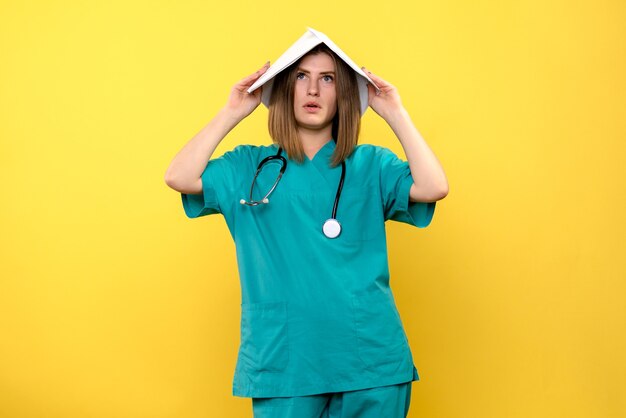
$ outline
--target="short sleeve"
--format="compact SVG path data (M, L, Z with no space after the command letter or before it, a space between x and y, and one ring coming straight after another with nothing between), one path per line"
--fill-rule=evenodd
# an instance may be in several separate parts
M246 162L247 146L240 145L229 151L217 158L210 160L201 175L202 183L202 194L189 194L181 193L182 202L185 213L190 219L212 214L224 213L224 203L232 191L236 189L238 180L237 170L241 168Z
M380 184L384 209L385 220L392 220L405 223L423 228L429 225L432 219L435 210L436 202L411 202L409 199L409 194L413 181L408 162L401 160L391 151L385 148L380 148Z

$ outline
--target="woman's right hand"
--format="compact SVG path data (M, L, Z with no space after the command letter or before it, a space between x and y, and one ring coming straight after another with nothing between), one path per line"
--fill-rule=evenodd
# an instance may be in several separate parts
M234 116L239 119L243 119L253 112L260 103L261 102L262 86L251 93L246 92L248 88L257 81L259 77L265 73L270 66L269 60L266 64L253 74L243 79L232 87L230 95L227 103L225 109Z

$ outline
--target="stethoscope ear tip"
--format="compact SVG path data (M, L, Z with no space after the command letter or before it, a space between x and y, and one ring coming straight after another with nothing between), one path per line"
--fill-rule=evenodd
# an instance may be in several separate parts
M269 203L269 199L267 198L265 198L261 201L264 201L262 202L266 204Z
M243 204L241 205L245 204L245 199L241 199L240 202L240 204Z

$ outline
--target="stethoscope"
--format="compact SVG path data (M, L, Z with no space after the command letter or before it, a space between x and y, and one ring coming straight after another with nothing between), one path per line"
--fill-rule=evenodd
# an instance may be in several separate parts
M258 165L250 190L250 196L248 201L241 199L239 203L251 206L255 206L269 203L269 195L273 192L285 171L287 165L287 161L281 154L283 149L279 147L277 154L266 157ZM271 188L265 196L259 201L257 201L252 198L253 190L256 180L264 165L267 163L276 160L280 161L281 166L280 171L276 180ZM323 223L322 230L325 236L329 238L335 238L339 236L342 228L336 218L336 214L345 176L345 162L342 160L342 171L340 181L337 190L331 217Z

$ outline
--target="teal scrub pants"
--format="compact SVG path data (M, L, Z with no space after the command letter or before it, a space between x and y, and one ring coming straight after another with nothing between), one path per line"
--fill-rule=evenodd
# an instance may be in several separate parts
M252 398L254 418L406 418L410 404L412 382L402 383L402 384L378 387L362 390L332 393L298 397L256 398Z

